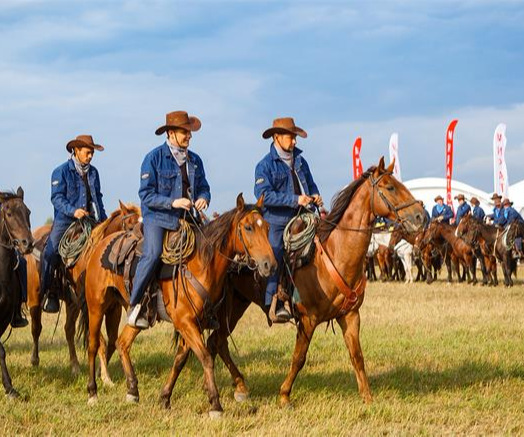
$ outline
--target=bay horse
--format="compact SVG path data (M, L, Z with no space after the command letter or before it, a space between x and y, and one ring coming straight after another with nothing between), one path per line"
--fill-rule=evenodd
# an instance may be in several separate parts
M168 380L162 390L160 398L163 405L168 408L175 383L191 351L195 354L203 367L205 386L211 406L210 417L219 417L223 412L214 376L214 362L202 339L202 329L206 327L203 318L205 304L216 304L221 298L227 270L236 255L246 256L256 267L260 275L267 277L276 269L276 262L268 238L269 226L262 217L263 197L259 199L256 205L246 205L241 193L237 198L237 206L201 228L202 233L195 232L197 236L195 250L182 270L184 274L178 271L177 277L157 280L166 309L175 329L181 336ZM102 266L101 258L115 237L104 238L95 248L87 266L86 279L86 298L88 313L88 355L89 363L88 404L97 402L97 388L95 370L95 359L99 344L100 326L105 315L108 332L107 362L111 357L116 343L127 381L127 402L139 402L138 381L129 355L130 349L141 329L126 325L118 337L118 329L122 305L128 308L130 299L122 276L107 269Z
M33 237L31 233L29 216L30 212L23 200L24 194L23 189L19 187L16 193L0 192L0 311L0 336L2 336L11 322L18 297L15 292L19 287L19 280L15 271L18 261L16 251L23 255L31 252L33 245ZM6 363L6 353L3 345L0 340L0 364L2 375L2 381L6 395L10 398L16 398L20 395L13 387Z
M65 301L66 317L64 328L69 351L69 360L73 375L79 375L80 367L76 351L75 342L76 322L80 311L79 302L84 291L84 285L85 267L93 248L99 240L107 236L119 231L132 229L141 217L140 208L131 204L126 205L119 200L119 208L112 213L106 220L95 227L92 232L87 245L75 264L66 270L65 286L70 289L72 298L66 298L69 294L64 292L60 297ZM35 258L34 254L26 256L28 263L28 299L27 303L31 316L31 327L33 342L31 361L32 366L38 366L40 362L39 353L39 340L42 329L41 319L42 315L40 288L40 261ZM45 225L36 229L34 233L35 245L42 251L51 229L51 225ZM106 381L108 380L106 368L102 367L103 376Z
M360 324L359 310L364 298L365 284L364 263L372 232L371 226L376 216L386 217L401 223L408 231L415 232L423 226L425 218L424 210L403 184L392 176L394 162L386 168L382 157L377 167L372 167L336 195L333 201L332 210L318 225L316 236L316 250L312 260L309 264L295 271L293 279L299 294L299 299L295 301L294 312L298 320L296 341L290 369L280 388L280 404L284 406L290 404L290 394L294 381L305 362L308 349L316 328L321 323L336 320L340 326L356 375L359 392L365 402L369 403L372 399L359 338ZM227 339L250 304L255 303L264 310L265 284L257 282L252 272L229 275L232 290L219 311L220 328L212 333L207 343L214 357L218 353L231 374L235 391L234 396L237 401L245 400L249 393L243 376L231 358ZM348 287L351 292L346 295Z

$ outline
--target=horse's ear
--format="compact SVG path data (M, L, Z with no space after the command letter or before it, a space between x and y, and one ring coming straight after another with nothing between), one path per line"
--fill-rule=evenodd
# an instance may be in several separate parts
M264 200L264 194L262 194L258 199L255 206L259 209L261 209L263 208Z
M378 168L380 174L384 172L385 168L385 166L384 157L382 156L379 161Z
M24 192L21 186L19 186L17 190L17 197L21 198L23 201L24 196Z
M125 214L126 214L130 211L129 210L125 204L119 199L119 206L121 211Z
M239 193L236 200L238 213L239 212L241 212L244 210L245 204L243 196L243 193Z
M392 162L390 164L386 169L386 172L389 173L393 173L395 162L395 158L393 158Z

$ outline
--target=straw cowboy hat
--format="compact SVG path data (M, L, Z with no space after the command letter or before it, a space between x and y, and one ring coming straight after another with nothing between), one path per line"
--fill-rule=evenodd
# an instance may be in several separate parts
M95 144L93 139L91 135L79 135L74 139L68 142L66 146L66 150L71 154L75 147L89 147L98 151L104 151L104 146L97 144Z
M455 196L454 199L457 200L465 200L465 196L463 194L459 194Z
M491 196L491 200L502 199L502 196L496 193L493 193L492 198Z
M283 118L274 119L272 127L265 130L262 135L263 139L267 139L271 137L275 134L290 134L297 135L303 138L307 138L307 132L295 125L294 119L290 117Z
M478 199L479 198L473 197L470 200L471 204L475 205L479 205L480 203Z
M444 200L442 196L441 195L437 195L434 199L435 203L436 202L439 200Z
M198 131L201 127L201 121L197 117L193 116L189 116L187 112L183 111L175 111L170 113L166 114L166 120L165 125L158 128L155 132L156 135L160 135L170 129L181 128L191 132Z

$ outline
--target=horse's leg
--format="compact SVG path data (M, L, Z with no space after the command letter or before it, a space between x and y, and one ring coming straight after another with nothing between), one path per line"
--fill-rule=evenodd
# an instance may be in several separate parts
M96 368L96 357L100 344L100 333L103 317L103 313L100 311L95 311L91 308L89 308L89 329L88 352L89 374L87 390L88 390L88 404L96 403L97 399Z
M66 303L66 321L64 327L66 338L68 344L70 360L71 370L74 377L80 373L80 367L76 352L75 342L76 322L80 311L77 305L72 302Z
M297 333L295 347L292 359L291 367L285 379L280 388L280 402L281 406L286 406L290 404L290 393L294 382L298 373L302 368L306 360L307 353L316 325L308 316L302 316L297 329Z
M222 416L223 409L220 403L218 390L216 384L214 376L214 362L213 358L204 344L199 330L196 324L189 322L182 325L179 330L181 334L197 358L202 364L204 372L204 381L209 401L211 405L211 409L209 412L210 417L214 418Z
M497 262L495 257L492 257L492 268L493 282L495 286L498 286L499 281L498 281Z
M19 396L18 392L13 388L11 379L7 368L6 359L6 355L5 350L2 343L0 341L0 363L2 375L2 381L5 391L6 395L10 398L18 398Z
M139 333L140 329L126 325L116 341L116 346L119 353L124 372L126 376L127 389L126 402L139 402L138 381L129 355L130 349L136 337Z
M104 384L110 386L114 385L109 374L108 365L110 360L116 349L116 343L118 336L118 330L122 312L121 305L115 302L105 314L105 321L107 336L108 337L107 344L104 350L103 358L99 355L101 362L101 378ZM100 335L102 341L103 337L104 336Z
M359 392L365 403L371 403L372 397L367 376L365 370L364 360L359 339L360 323L360 315L358 310L356 311L351 311L346 315L337 319L337 321L342 329L343 334L346 345L349 351L351 361L355 371Z
M31 364L34 366L39 366L39 338L41 334L42 328L41 318L42 314L42 310L40 306L41 305L30 307L31 323L31 330L33 341L33 346L31 358Z
M220 328L212 333L207 342L208 348L213 358L218 354L228 369L231 375L235 389L234 393L234 397L237 402L242 402L246 400L249 392L245 382L244 377L232 359L230 353L228 345L228 340L229 334L233 332L238 322L251 303L243 300L233 298L231 306L231 314L226 315L227 308L223 307Z
M172 368L169 375L168 380L164 386L161 392L160 399L160 403L166 408L170 408L170 401L175 384L180 373L184 367L188 357L191 350L188 345L182 337L180 340Z

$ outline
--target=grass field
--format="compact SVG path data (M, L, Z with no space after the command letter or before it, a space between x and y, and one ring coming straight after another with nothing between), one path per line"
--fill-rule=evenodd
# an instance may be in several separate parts
M45 316L40 368L30 367L30 330L26 329L14 331L6 346L10 371L16 388L30 399L26 402L0 399L0 435L27 434L189 435L230 434L267 435L434 434L524 434L524 285L520 281L511 289L439 283L410 285L370 283L362 310L361 340L374 400L372 405L364 405L358 396L356 383L338 325L334 334L323 325L316 331L305 367L298 377L292 393L293 409L280 409L277 403L278 389L287 372L295 335L293 325L268 328L261 310L251 308L234 335L238 351L232 351L246 377L250 390L250 399L244 404L235 403L228 373L221 361L217 364L216 374L225 413L221 420L213 421L207 417L207 398L203 391L201 366L192 356L175 387L171 410L167 411L157 405L157 398L172 363L171 327L164 323L140 335L132 351L142 397L139 405L124 404L125 384L118 357L109 365L116 385L112 388L100 387L99 404L87 407L86 357L80 352L83 373L77 378L71 376L63 333L60 328L51 342L56 317Z

